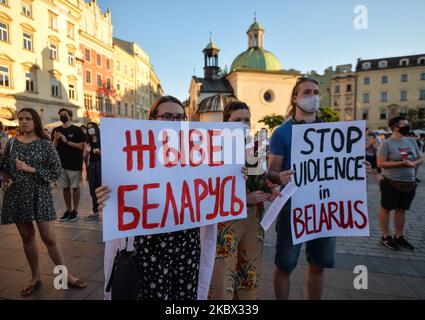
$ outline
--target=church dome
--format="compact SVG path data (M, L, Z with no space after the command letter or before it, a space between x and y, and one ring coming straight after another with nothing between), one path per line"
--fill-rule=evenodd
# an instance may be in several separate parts
M231 101L236 100L236 98L232 95L217 94L212 96L211 96L204 99L199 103L198 113L215 112L223 112L225 105Z
M277 71L282 70L282 66L278 58L272 53L259 47L251 47L236 57L231 66L231 71L242 69L251 69L265 71Z
M257 21L254 17L254 21L249 28L247 32L248 38L248 49L237 56L233 62L230 71L245 69L264 71L278 71L282 70L282 66L278 58L272 53L264 49L263 44L263 36L265 31L263 27Z

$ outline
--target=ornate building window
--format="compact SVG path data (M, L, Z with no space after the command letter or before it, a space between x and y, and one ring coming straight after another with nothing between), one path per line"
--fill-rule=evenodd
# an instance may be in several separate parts
M59 80L53 77L50 78L51 92L51 96L56 97L60 97L61 94L60 89L60 84Z
M380 69L381 68L386 68L388 66L388 62L385 60L381 61L380 61L378 65Z
M50 59L54 60L58 60L58 44L53 42L52 41L49 45L49 55Z
M403 58L405 59L401 59L399 64L401 65L399 66L408 66L409 64L409 59L407 58Z
M10 88L11 86L10 75L10 71L9 67L4 65L0 65L0 87L6 87Z
M6 23L2 21L0 21L0 41L7 42L9 42L9 24Z
M73 66L75 66L75 52L71 50L69 50L68 53L68 65Z
M68 85L68 95L71 100L75 100L76 99L75 84L74 82L70 82Z
M91 72L90 70L86 70L85 77L85 79L86 83L90 84L92 83L91 76Z
M49 22L49 28L55 31L58 31L58 16L52 12L49 11L48 24Z
M88 62L92 61L91 60L91 54L90 49L86 48L85 48L85 60Z
M384 120L387 119L387 108L383 107L384 108L380 108L380 120Z
M33 51L33 35L31 33L23 31L23 47L24 49L29 51Z
M68 22L67 29L67 34L68 38L73 39L74 41L75 37L75 26L72 24Z
M28 17L32 17L32 6L31 2L27 1L22 1L22 14Z
M36 82L36 74L35 70L27 70L29 71L25 72L25 83L26 87L25 89L27 92L36 93L37 89Z

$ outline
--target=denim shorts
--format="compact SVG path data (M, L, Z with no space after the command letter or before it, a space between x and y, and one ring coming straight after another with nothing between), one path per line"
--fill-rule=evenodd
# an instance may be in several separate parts
M293 245L291 230L291 205L289 200L279 214L276 224L277 239L276 244L275 263L276 267L282 271L290 273L294 270L297 264L302 244ZM306 257L308 262L316 267L327 268L333 268L335 263L336 237L328 237L311 240L306 242Z

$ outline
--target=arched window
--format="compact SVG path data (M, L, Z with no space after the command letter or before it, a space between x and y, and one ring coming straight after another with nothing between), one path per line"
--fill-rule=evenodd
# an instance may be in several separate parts
M403 58L405 59L401 59L399 64L401 65L399 66L408 66L409 64L409 59L407 58Z
M378 65L380 69L381 68L386 68L388 66L388 62L385 60L381 61L380 61Z

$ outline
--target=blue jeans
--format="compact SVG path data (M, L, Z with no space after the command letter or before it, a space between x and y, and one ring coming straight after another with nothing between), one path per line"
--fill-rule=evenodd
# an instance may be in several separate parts
M289 200L279 214L276 225L277 238L276 243L275 264L278 269L285 272L291 273L296 267L302 244L293 245L291 230L291 205ZM306 242L306 256L309 263L315 266L323 268L333 268L335 263L336 237L328 237L311 240Z

